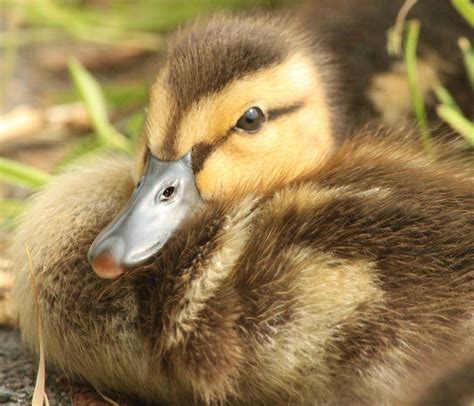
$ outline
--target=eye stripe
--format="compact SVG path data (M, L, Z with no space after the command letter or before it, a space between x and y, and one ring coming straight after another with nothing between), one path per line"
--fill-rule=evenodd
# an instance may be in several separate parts
M146 164L148 157L148 156L150 153L150 147L147 145L144 152L142 159L143 160L143 164Z
M268 111L267 116L268 120L272 120L277 118L283 115L290 114L297 111L298 110L304 106L304 102L301 101L290 105L274 109Z
M219 146L226 142L229 138L234 132L234 128L231 128L224 136L220 137L217 141L212 144L208 143L199 143L194 146L192 150L192 163L193 171L195 174L202 170L205 161L214 151Z
M201 171L204 165L205 160L209 157L216 147L215 145L207 143L198 143L193 147L192 152L192 158L191 162L192 162L193 173L197 173Z

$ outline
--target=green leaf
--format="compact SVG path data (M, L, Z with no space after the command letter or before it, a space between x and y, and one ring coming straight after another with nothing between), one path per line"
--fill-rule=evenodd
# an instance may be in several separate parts
M474 146L474 122L471 122L458 111L449 106L442 105L437 107L437 114L449 125L455 130L459 132L467 141L471 145L469 146Z
M451 2L455 8L456 8L459 13L468 23L472 27L474 27L474 3L470 0L451 0Z
M52 175L31 166L25 165L15 161L3 158L0 158L0 176L2 181L15 184L29 188L34 189L41 187L50 181Z
M404 58L406 69L411 101L415 116L417 122L420 130L420 136L423 144L429 153L432 148L432 141L427 122L427 116L423 97L419 87L417 64L417 57L416 53L417 49L417 45L420 29L420 22L416 20L408 22L408 29L405 40L404 47Z
M111 148L123 150L128 152L130 149L129 144L125 137L116 130L110 123L108 119L106 103L102 90L98 83L86 69L82 66L78 60L73 59L69 64L69 70L76 89L80 97L84 104L99 139L103 145Z

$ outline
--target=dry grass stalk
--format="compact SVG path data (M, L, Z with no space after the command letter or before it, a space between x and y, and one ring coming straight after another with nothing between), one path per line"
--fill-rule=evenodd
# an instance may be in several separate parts
M392 37L391 50L395 56L400 57L402 54L402 43L403 31L408 14L415 4L416 4L417 0L406 0L400 9L397 15L396 21L392 31Z
M26 246L26 253L28 257L29 265L29 270L35 299L37 314L38 337L39 343L39 364L36 382L32 400L32 406L42 406L45 404L49 406L49 402L45 390L45 381L46 377L44 353L43 330L41 314L40 310L39 297L35 277L33 270L32 259L29 249Z
M113 406L122 406L119 403L108 397L99 391L100 390L95 389L100 396L109 404Z

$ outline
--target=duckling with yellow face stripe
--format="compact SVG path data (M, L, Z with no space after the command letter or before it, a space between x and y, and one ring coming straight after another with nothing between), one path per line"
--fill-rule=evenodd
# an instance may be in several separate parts
M325 57L318 64L299 35L288 36L278 21L218 18L203 26L194 26L177 35L153 89L143 145L138 158L139 176L133 176L130 160L94 159L88 165L61 176L36 197L16 233L11 249L15 278L13 299L25 343L38 352L37 306L42 317L44 350L48 365L54 364L72 378L84 380L113 397L116 391L143 402L181 404L301 404L340 405L409 404L450 369L473 358L473 286L474 196L472 171L453 158L436 161L427 158L407 131L384 134L368 127L335 147L338 121L330 102L332 95L325 76ZM24 246L30 250L37 288L37 303L31 288L30 267ZM86 251L97 275L114 279L97 278L86 259Z
M337 91L329 76L330 65L327 57L302 33L278 20L223 17L215 19L205 25L191 25L171 41L166 60L152 89L144 133L143 149L139 154L141 179L130 203L119 218L100 235L88 253L95 272L104 277L114 277L125 270L141 265L161 248L178 225L201 201L234 199L251 193L261 195L321 166L331 154L335 146L335 137L344 119L332 105Z

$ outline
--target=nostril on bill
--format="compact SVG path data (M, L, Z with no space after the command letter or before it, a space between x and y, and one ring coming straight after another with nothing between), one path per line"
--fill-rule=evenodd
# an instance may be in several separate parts
M116 260L112 254L109 250L105 250L105 251L96 256L92 259L91 264L94 271L99 277L106 279L112 279L117 277L121 274L125 272L125 270Z

